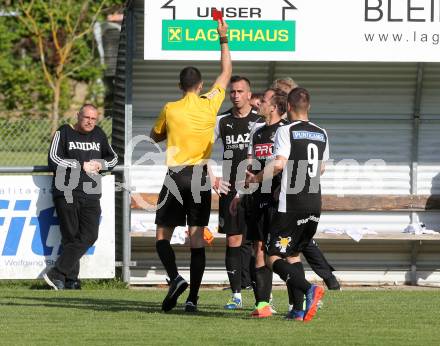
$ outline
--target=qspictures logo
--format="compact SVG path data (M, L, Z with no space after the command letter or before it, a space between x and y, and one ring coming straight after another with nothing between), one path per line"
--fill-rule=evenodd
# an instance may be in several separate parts
M296 48L296 21L282 20L228 20L229 28L228 37L231 50L238 51L289 51L294 52ZM219 37L216 29L217 24L210 20L162 20L162 50L195 51L216 51L219 49L218 44Z
M363 17L365 23L376 23L385 24L390 28L396 27L396 30L363 32L365 42L373 44L402 44L411 45L418 44L439 45L440 41L440 0L365 0ZM436 26L437 30L427 30L426 26L432 23L439 23ZM398 23L405 24L405 30L398 30L403 27Z

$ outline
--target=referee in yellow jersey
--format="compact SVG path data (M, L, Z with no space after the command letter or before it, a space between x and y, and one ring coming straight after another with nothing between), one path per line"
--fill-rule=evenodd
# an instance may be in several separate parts
M168 311L176 306L178 297L187 289L188 283L178 273L174 252L170 244L170 240L176 226L189 226L191 252L190 275L190 291L185 306L185 312L193 312L197 311L198 292L205 269L205 253L203 235L204 228L209 222L211 203L211 190L205 188L209 182L206 162L210 157L214 140L214 130L216 122L216 116L225 97L225 90L232 75L232 65L227 37L228 27L224 20L219 20L217 29L219 36L221 51L221 72L209 92L200 96L203 84L200 71L194 67L186 67L180 73L180 81L179 86L183 93L182 98L177 101L167 103L162 110L150 134L151 138L157 142L167 139L167 150L166 159L168 170L163 186L159 195L158 206L156 214L156 247L158 255L166 270L169 278L169 290L162 304L162 311Z

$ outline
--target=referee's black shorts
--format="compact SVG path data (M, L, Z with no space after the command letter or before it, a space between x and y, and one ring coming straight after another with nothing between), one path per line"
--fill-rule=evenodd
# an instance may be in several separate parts
M170 167L165 178L164 184L160 192L158 201L156 214L155 223L160 226L174 227L179 226L207 226L209 222L211 207L211 192L209 179L206 165L204 166L188 166Z

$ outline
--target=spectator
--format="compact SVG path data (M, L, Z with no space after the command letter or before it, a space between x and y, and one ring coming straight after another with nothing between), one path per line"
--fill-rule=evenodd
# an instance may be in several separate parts
M68 125L63 125L56 131L52 140L48 157L49 168L54 171L53 186L53 196L55 206L60 223L61 239L63 250L53 267L42 276L47 284L55 290L68 289L80 289L81 285L78 278L80 267L80 259L98 238L99 221L101 213L100 201L101 195L101 173L112 169L117 163L118 158L108 142L106 135L100 127L95 125L98 119L98 110L93 104L84 104L77 114L77 123L72 127Z

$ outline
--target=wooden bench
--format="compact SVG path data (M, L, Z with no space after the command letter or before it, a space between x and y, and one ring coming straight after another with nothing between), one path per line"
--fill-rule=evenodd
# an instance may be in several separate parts
M358 244L346 234L342 235L322 233L317 233L315 239L319 241L320 245L325 245L324 251L336 252L347 251L347 256L368 256L366 252L373 253L376 246L386 253L386 247L409 254L409 258L410 284L417 284L417 273L418 257L423 244L431 254L436 251L440 240L440 235L434 235L424 234L420 235L391 232L381 232L377 234L366 234ZM322 195L323 204L321 209L325 212L409 212L440 211L440 196L436 195L432 196L424 195L411 196L401 195L347 195L343 196L331 195ZM150 209L156 205L158 194L152 193L142 193L140 194L132 194L132 200L131 204L132 210ZM144 246L154 247L154 230L149 230L145 232L131 232L131 238L136 239L143 239ZM224 248L225 244L224 235L216 233L215 248ZM218 211L218 196L213 193L212 204L212 211ZM436 269L440 269L440 254L439 259ZM363 265L368 268L368 263ZM365 259L364 264L369 262ZM432 244L436 244L434 249ZM142 260L137 263L142 264Z
M430 196L426 195L382 195L346 195L342 196L334 195L322 195L322 210L325 211L399 211L425 211L440 210L440 195L434 195ZM131 205L132 209L141 209L156 205L158 197L158 193L134 193L131 197ZM211 205L212 210L218 211L218 195L213 193Z

